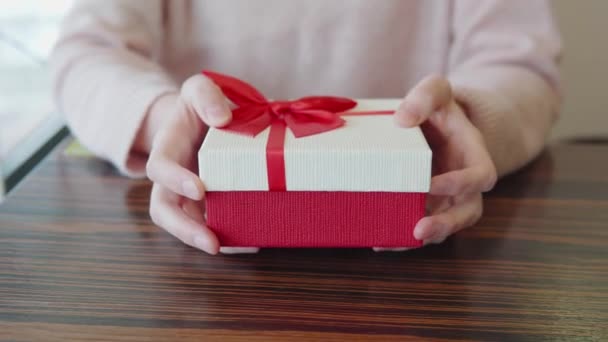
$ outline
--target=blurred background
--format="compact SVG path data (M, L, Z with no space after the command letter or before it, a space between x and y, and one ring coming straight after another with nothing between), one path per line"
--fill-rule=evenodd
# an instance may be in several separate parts
M562 62L562 73L566 97L560 120L553 133L552 139L582 138L591 137L608 138L608 96L606 84L608 77L608 23L607 19L608 11L608 0L553 0L556 16L561 29L565 47L564 58Z
M60 117L53 108L49 86L49 75L44 65L58 34L60 20L74 0L21 0L0 2L0 198L10 180L27 171L32 162L32 156L47 144L63 125ZM605 83L608 78L608 45L606 15L608 11L608 0L554 0L555 14L562 30L565 46L565 54L562 67L566 98L560 120L551 137L553 141L577 138L608 138L608 99Z
M60 116L54 109L49 84L49 76L45 66L48 55L57 37L62 16L69 8L73 0L19 0L19 1L0 1L0 200L4 189L14 184L4 184L18 178L28 170L28 162L61 128L63 124Z

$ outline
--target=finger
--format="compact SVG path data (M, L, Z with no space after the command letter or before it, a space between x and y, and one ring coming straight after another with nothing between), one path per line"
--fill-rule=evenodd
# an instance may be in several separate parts
M204 196L204 187L202 182L198 176L187 168L188 164L191 160L192 154L198 144L202 133L194 129L189 134L188 113L184 112L180 112L176 118L169 121L167 126L159 132L151 150L146 167L147 176L154 182L160 184L174 192L188 198L198 201Z
M203 225L205 224L205 220L201 206L200 202L190 201L186 201L182 207L185 213L197 222ZM254 254L258 252L260 248L254 247L219 247L219 253L226 254Z
M183 210L187 215L198 223L204 225L204 217L200 202L190 201L186 201L182 206ZM223 254L253 254L258 253L260 249L256 247L220 247L219 252Z
M388 248L384 247L374 247L372 248L374 252L401 252L410 250L415 248L405 247Z
M146 168L147 175L153 182L158 183L175 193L196 201L201 200L204 195L204 187L202 182L199 177L189 170L181 166L174 161L163 155L158 155L151 152Z
M436 116L428 122L432 122L438 133L448 139L458 139L453 144L458 147L450 151L453 159L460 154L464 168L433 177L430 190L431 194L452 196L470 193L489 191L495 185L497 177L496 169L488 151L485 147L485 143L480 133L466 117L462 111L455 103L451 103L449 107L450 114L441 120Z
M259 248L255 247L220 247L219 251L223 254L254 254L259 252Z
M395 117L397 124L403 127L411 127L419 125L436 112L441 110L452 101L452 92L450 84L444 77L434 75L425 78L412 89L405 98L396 112Z
M446 116L443 125L439 124L436 125L446 137L453 139L458 138L459 148L462 152L464 157L464 161L466 165L475 165L484 166L486 171L490 171L490 173L496 173L495 166L487 149L485 141L481 133L466 116L462 108L453 101L449 106L450 115Z
M204 251L210 254L217 254L219 247L219 243L214 233L204 225L196 221L187 215L178 203L179 199L177 195L162 187L155 183L152 190L150 208L150 214L153 222L186 244Z
M425 217L418 222L414 230L414 237L419 240L443 241L448 236L462 229L472 225L478 221L482 214L482 198L481 194L473 194L460 201L445 211L440 213Z
M186 199L182 205L182 208L187 215L194 220L199 223L204 225L205 223L205 219L203 213L203 211L202 202L187 200Z
M212 127L221 127L227 125L232 118L232 113L228 105L226 98L220 89L213 81L201 74L190 77L183 85L181 92L182 98L189 108L196 112L203 122Z
M444 196L455 196L474 193L485 192L491 190L496 182L496 172L492 163L488 161L480 165L473 167L449 172L435 176L431 180L431 184L429 193L433 195Z
M430 214L442 212L453 206L454 202L454 197L448 196L442 196L428 195L426 203L426 212Z

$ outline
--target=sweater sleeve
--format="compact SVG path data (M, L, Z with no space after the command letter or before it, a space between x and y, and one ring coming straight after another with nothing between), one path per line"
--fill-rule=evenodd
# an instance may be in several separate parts
M59 108L64 114L73 133L81 143L97 155L110 161L123 173L132 176L143 176L146 156L139 156L131 152L135 137L150 105L159 97L167 93L177 91L177 83L155 62L162 37L162 0L103 0L77 1L64 21L59 39L51 56L51 64L54 94Z
M527 163L541 151L557 115L561 101L558 65L561 49L560 35L554 23L549 2L545 0L454 0L452 45L451 49L448 76L453 86L456 99L465 109L471 120L481 130L500 177L513 171Z

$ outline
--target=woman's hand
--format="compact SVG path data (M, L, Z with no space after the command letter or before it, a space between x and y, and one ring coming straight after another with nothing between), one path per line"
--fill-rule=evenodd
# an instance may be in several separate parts
M202 75L194 75L183 84L180 94L169 95L159 98L150 110L144 126L148 128L148 132L153 132L149 149L150 153L146 169L148 177L154 182L150 202L150 214L154 223L166 230L184 243L214 255L219 251L224 253L245 252L256 252L257 248L220 248L217 237L205 224L201 201L204 196L205 188L197 173L196 156L208 127L220 127L229 123L232 117L232 113L224 96L218 87L210 80Z
M480 132L471 122L453 98L451 86L446 79L436 76L429 76L408 93L395 115L396 123L403 127L412 127L420 125L433 151L433 172L428 203L429 215L418 222L414 230L414 237L426 243L441 243L450 235L477 222L482 214L482 193L492 189L497 179L497 173Z

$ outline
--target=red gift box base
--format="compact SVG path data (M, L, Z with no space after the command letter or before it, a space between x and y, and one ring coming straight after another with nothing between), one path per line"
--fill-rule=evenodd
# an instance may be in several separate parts
M217 235L222 246L291 247L420 247L423 243L413 238L414 225L425 215L426 193L354 192L306 192L292 191L282 192L237 191L233 192L207 192L206 197L207 224Z

